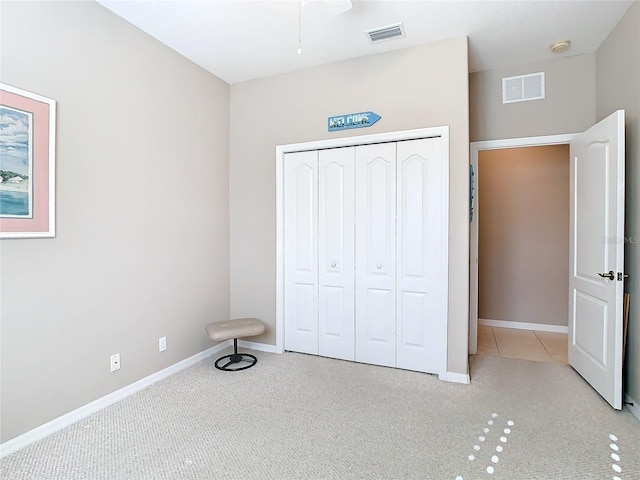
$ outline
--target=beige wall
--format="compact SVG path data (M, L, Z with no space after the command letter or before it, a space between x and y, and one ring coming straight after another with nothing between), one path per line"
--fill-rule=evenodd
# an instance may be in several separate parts
M479 317L486 319L568 326L569 218L569 145L550 146L479 151L478 176L479 263Z
M1 240L1 438L3 442L212 346L202 329L207 321L229 316L228 139L229 86L94 2L2 2L1 35L1 81L57 100L57 235L55 239ZM120 352L122 369L109 373L109 355ZM167 335L168 351L158 354L158 337Z
M470 141L490 140L582 132L595 123L595 54L563 58L524 65L474 73L470 75ZM502 104L502 77L541 72L545 72L545 99L507 104Z
M625 283L625 291L631 294L631 301L626 360L625 390L636 402L640 402L640 2L635 1L623 18L597 51L597 120L603 119L617 109L625 109L626 119L626 193L625 242L625 270L630 276Z
M238 317L255 316L268 323L268 332L255 340L273 344L275 340L276 210L275 149L277 145L449 124L451 139L450 185L450 247L448 372L467 373L468 287L468 73L466 37L448 41L316 67L282 75L231 85L231 173L231 314ZM328 134L326 124L328 116L370 110L383 117L370 128Z

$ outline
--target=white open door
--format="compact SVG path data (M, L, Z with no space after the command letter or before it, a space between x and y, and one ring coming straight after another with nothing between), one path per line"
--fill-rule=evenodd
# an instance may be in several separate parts
M570 146L570 264L569 287L569 364L608 402L616 409L622 409L622 326L624 219L624 171L625 167L624 110L619 110L572 140Z

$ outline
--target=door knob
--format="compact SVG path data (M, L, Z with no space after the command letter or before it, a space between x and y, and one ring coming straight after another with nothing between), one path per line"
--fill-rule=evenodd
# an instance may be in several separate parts
M335 262L331 262L331 267L334 268L336 267L336 262L334 261Z
M609 271L608 273L598 273L599 276L603 278L610 278L608 279L613 280L615 279L615 275L613 271Z
M381 264L377 264L377 266L376 266L379 271L382 267L382 265Z

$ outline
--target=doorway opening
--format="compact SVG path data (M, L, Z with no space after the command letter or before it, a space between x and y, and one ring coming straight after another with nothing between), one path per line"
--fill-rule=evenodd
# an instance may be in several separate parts
M470 325L469 352L538 361L567 363L569 231L569 143L573 135L553 136L471 143L471 160L473 179L472 215L470 219Z
M472 167L478 167L478 151L483 150L540 145L570 144L570 189L569 276L568 357L570 365L615 409L622 409L623 314L624 258L625 143L624 128L624 110L617 110L582 133L570 135L472 143L471 151ZM471 219L470 234L470 324L469 351L476 354L478 346L478 215Z

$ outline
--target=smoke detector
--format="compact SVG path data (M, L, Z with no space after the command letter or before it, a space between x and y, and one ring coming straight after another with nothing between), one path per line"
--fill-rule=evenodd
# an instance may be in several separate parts
M367 35L370 43L373 44L380 42L397 38L405 37L404 27L402 22L393 24L364 31Z
M570 47L571 43L570 40L563 40L554 43L550 45L550 48L551 52L557 54L557 53L561 53L567 51Z

